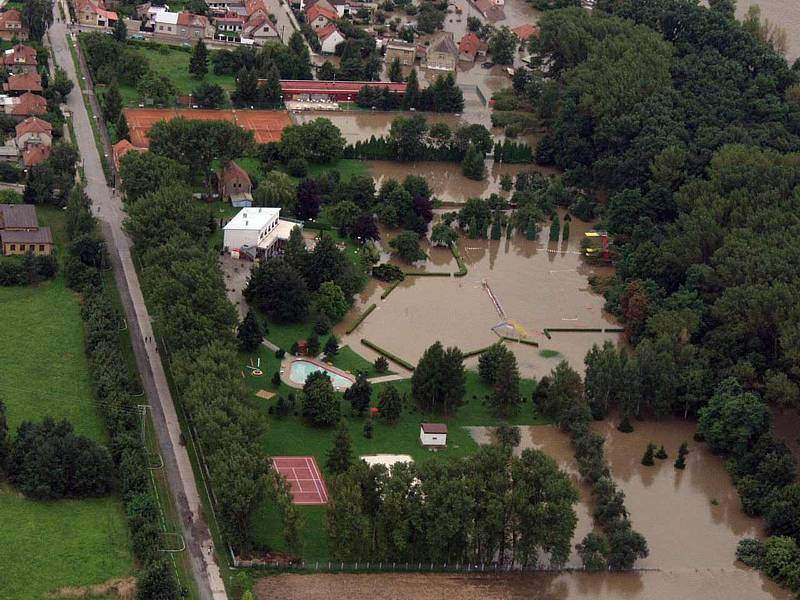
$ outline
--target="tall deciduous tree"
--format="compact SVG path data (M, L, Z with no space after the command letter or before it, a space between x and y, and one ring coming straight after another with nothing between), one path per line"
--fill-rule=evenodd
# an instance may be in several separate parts
M412 376L412 393L414 398L424 410L432 411L447 414L455 410L462 400L465 390L465 378L463 362L463 355L458 348L450 347L445 350L440 342L436 342L424 352Z
M362 416L368 408L372 393L372 387L367 378L365 373L361 372L356 375L356 381L345 391L344 396L346 401L350 402L353 412L359 416Z
M306 283L301 275L283 260L278 258L274 258L262 262L255 266L244 292L245 297L251 304L267 314L270 318L280 322L296 322L304 318L307 314L310 302L310 297Z
M396 423L399 419L401 414L403 401L401 395L393 385L390 384L380 390L378 397L378 404L379 414L381 418L392 424Z
M319 426L332 426L340 420L341 410L339 399L336 395L329 377L323 372L315 372L308 376L303 388L303 416L313 424Z

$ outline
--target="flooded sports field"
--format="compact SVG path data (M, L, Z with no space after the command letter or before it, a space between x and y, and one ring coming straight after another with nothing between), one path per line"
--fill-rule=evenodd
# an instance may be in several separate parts
M496 241L461 238L457 245L469 272L463 277L408 277L382 301L381 296L387 285L373 281L359 297L356 306L339 326L336 335L342 335L365 308L374 303L378 306L345 342L372 361L377 355L359 342L365 338L411 363L416 363L426 348L437 341L469 351L490 345L500 338L491 329L506 320L518 324L513 334L521 333L527 340L539 343L539 348L514 342L509 344L517 356L521 374L526 377L546 375L560 360L565 359L582 373L584 356L594 343L601 344L607 339L617 342L620 336L616 333L553 333L550 340L543 333L543 328L568 327L604 328L617 326L603 310L604 299L590 290L587 278L593 274L609 274L608 268L586 265L580 253L580 242L592 225L573 219L570 239L566 242L552 243L547 241L547 231L543 230L538 240L529 241L522 235ZM455 272L459 269L449 249L425 247L431 257L416 270L427 272ZM505 317L501 316L486 289L484 281L498 302ZM383 236L382 244L387 244L392 234ZM477 364L477 358L467 360L467 365ZM407 263L403 269L413 270Z

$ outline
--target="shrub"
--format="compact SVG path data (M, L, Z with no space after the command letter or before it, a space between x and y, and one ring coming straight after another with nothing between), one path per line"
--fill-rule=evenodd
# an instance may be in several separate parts
M751 538L745 538L740 540L737 546L736 555L737 559L752 568L759 569L763 569L766 549L763 542L759 540Z
M296 158L288 161L287 165L287 169L288 173L294 177L301 178L305 177L308 171L308 163L305 159L301 158Z

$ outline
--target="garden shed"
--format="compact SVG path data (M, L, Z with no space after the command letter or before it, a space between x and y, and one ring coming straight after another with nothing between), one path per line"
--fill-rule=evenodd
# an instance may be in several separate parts
M442 423L421 423L420 428L420 440L422 445L426 447L438 448L442 448L446 446L447 438L447 425Z

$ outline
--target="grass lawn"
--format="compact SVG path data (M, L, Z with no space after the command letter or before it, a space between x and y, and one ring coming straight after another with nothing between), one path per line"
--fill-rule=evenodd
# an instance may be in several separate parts
M364 418L352 416L348 405L342 400L342 413L347 416L355 456L379 453L394 453L409 454L415 461L440 460L468 455L478 448L464 426L496 426L503 421L491 413L482 400L490 393L490 388L482 382L475 371L467 371L465 402L454 415L448 417L420 412L412 403L410 379L373 386L373 404L377 403L378 392L384 385L393 385L408 398L400 422L390 426L379 419L374 421L373 437L367 440L363 435ZM262 447L266 455L313 455L324 472L327 453L332 445L334 430L309 427L298 414L282 418L273 417L268 411L276 400L258 401L267 421L267 431L262 440ZM305 519L304 538L304 559L309 560L329 560L329 555L324 527L324 507L303 507L299 508ZM280 518L265 505L253 516L252 524L255 542L262 548L284 549ZM424 421L446 422L449 428L447 450L432 453L419 445L419 424ZM529 400L536 383L531 380L523 380L521 385L523 397L528 399L519 414L507 420L514 425L534 425L549 422L533 410ZM297 414L301 411L301 394L298 394Z
M188 69L191 53L180 49L160 46L151 48L141 44L136 44L135 49L145 56L152 70L158 74L168 77L178 94L189 94L198 86L201 81L219 85L228 92L235 90L235 78L231 75L214 75L210 65L209 72L203 80L199 80L190 75ZM125 105L138 104L140 100L140 95L133 85L124 84L119 86Z
M372 377L391 374L391 370L384 373L378 373L375 369L373 364L358 354L348 346L342 346L332 362L333 365L343 370L348 371L354 374L360 371L365 371L368 377Z
M7 326L3 330L4 343L0 352L0 397L6 404L10 428L13 433L22 420L40 421L46 416L72 421L77 432L107 443L107 434L95 408L85 354L84 335L77 296L65 286L63 275L52 280L28 287L0 287L0 313ZM9 487L0 487L0 527L4 541L0 546L0 598L43 598L46 592L57 587L94 584L133 573L133 565L122 507L117 498L40 502L27 499ZM40 224L50 226L57 246L64 248L64 212L56 209L38 206L37 211Z
M354 176L361 175L368 175L368 170L365 162L353 159L341 159L336 162L331 164L309 164L307 175L309 177L317 177L325 172L334 170L339 172L342 181L348 180Z
M0 579L0 597L18 600L41 600L49 591L66 586L80 586L101 583L112 578L130 576L133 572L133 562L128 547L128 534L121 505L117 498L107 498L42 502L27 500L11 488L0 488L0 529L3 533L3 542L0 546L0 563L3 575Z

